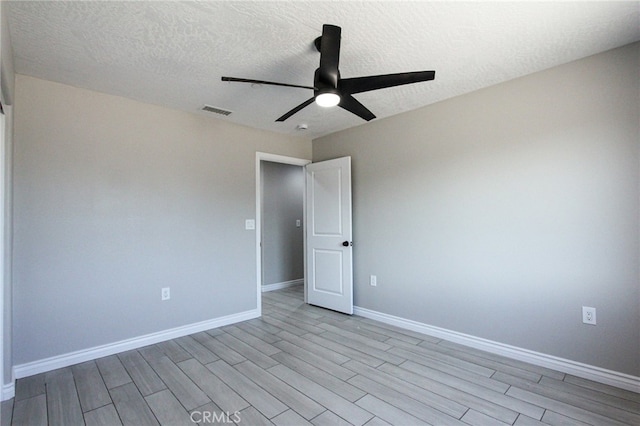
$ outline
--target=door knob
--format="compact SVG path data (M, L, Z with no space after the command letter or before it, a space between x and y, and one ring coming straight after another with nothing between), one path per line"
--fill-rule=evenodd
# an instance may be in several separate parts
M351 245L353 244L348 241L345 241L341 244L345 247L347 247Z

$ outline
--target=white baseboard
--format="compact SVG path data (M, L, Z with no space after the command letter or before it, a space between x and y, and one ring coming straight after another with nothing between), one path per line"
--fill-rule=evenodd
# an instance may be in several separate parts
M461 333L441 328L364 308L354 306L354 314L360 316L428 335L507 357L539 366L549 368L579 377L601 383L636 392L640 392L640 377L630 375L553 356Z
M15 395L15 386L13 381L12 383L6 384L3 385L0 391L1 393L1 401L5 401L14 397Z
M256 318L260 316L258 308L248 311L191 324L112 343L69 353L31 362L14 366L13 371L14 377L17 379L53 370L134 349L160 342L227 325Z
M304 279L296 279L298 280L294 280L277 283L265 285L262 286L262 292L267 292L271 291L278 290L294 286L304 284Z

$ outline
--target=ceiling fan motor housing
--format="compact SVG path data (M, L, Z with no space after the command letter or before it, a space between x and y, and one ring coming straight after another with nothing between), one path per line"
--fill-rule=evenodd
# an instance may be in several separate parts
M314 97L316 97L320 94L329 93L340 95L337 86L333 86L333 84L329 82L323 81L321 77L321 71L319 67L315 72L314 79Z

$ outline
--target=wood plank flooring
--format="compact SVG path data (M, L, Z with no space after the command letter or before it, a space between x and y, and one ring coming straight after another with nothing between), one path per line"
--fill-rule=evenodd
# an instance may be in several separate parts
M2 425L189 425L196 424L287 425L518 425L640 425L640 394L604 385L362 318L349 316L303 304L302 287L297 287L263 294L263 317L18 380L14 399L2 404Z

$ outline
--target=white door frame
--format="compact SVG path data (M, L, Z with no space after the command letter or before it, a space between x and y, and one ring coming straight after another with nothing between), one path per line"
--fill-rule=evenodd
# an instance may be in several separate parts
M311 160L260 152L256 152L256 221L255 225L256 247L256 271L257 293L257 312L260 317L262 314L262 305L261 301L262 293L262 252L261 248L262 230L261 222L262 202L262 194L261 163L265 161L284 164L294 165L303 167L312 162ZM303 230L304 240L303 245L306 252L306 219L303 222ZM303 194L304 200L304 212L303 217L306 217L306 193ZM305 269L305 304L306 302L306 266ZM306 254L304 257L306 263Z
M4 113L0 119L0 401L8 400L8 395L5 395L4 358L4 341L5 337L4 330L4 310L5 274L5 214L6 192L5 182L6 164L6 142L7 106L3 105L4 109ZM13 389L13 384L8 388Z

